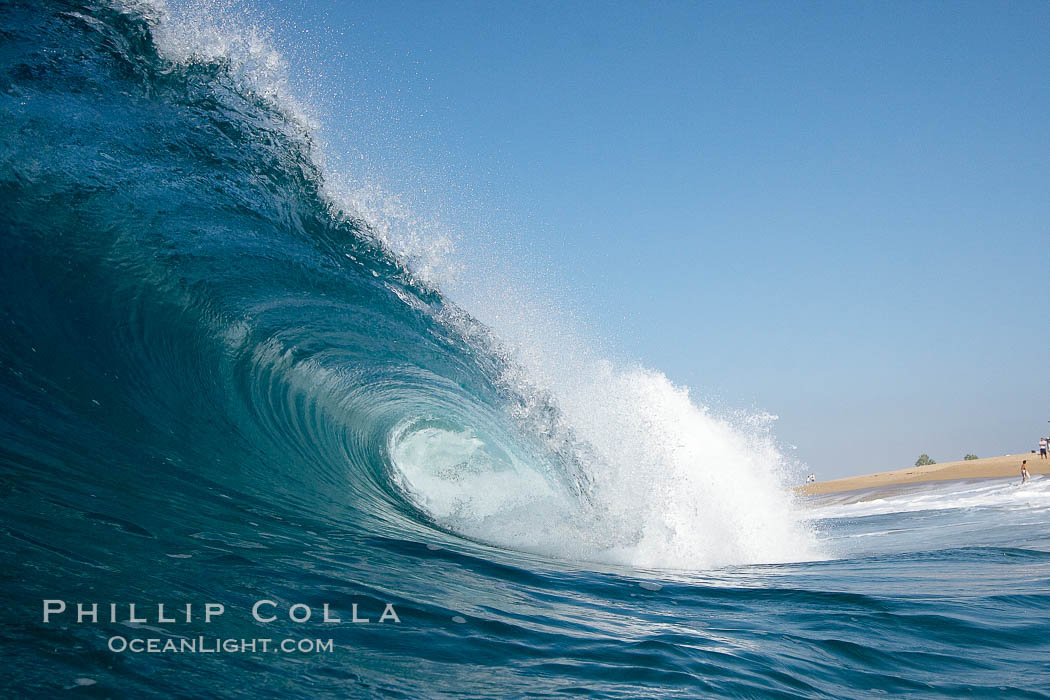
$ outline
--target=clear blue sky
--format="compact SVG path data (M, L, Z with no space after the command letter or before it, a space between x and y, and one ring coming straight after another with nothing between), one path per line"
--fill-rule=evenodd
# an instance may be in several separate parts
M309 100L320 106L330 146L421 206L444 211L469 250L472 236L515 238L533 250L517 263L534 275L547 275L624 355L658 369L718 406L760 408L781 416L774 432L823 478L907 466L923 451L940 461L1031 449L1050 421L1050 4L1042 2L898 3L286 2L262 9Z

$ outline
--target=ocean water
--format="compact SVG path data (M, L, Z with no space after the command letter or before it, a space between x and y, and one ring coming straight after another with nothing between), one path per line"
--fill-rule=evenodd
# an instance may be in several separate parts
M652 369L616 365L589 348L544 342L528 290L513 290L506 325L485 325L444 291L429 255L445 241L406 240L343 192L285 82L279 57L252 33L181 18L150 2L0 2L0 297L0 592L3 596L0 690L4 697L446 697L450 696L741 697L1048 697L1050 681L1050 478L946 483L796 500L788 487L801 470L778 450L767 416L720 415ZM203 651L216 639L331 640L330 649ZM157 652L120 647L133 640L156 640ZM163 649L201 639L196 652ZM98 614L77 619L78 602ZM470 250L458 260L470 275Z

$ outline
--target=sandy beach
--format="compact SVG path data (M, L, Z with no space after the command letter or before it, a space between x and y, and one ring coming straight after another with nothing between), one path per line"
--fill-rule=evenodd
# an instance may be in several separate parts
M1040 459L1038 454L1022 453L967 461L948 462L909 468L807 484L797 487L800 492L807 495L816 495L903 484L961 479L1015 477L1019 479L1021 461L1027 459L1030 474L1050 474L1050 459Z

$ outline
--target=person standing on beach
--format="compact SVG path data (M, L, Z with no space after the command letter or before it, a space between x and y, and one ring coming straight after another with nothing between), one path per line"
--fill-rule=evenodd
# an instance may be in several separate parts
M1039 445L1039 451L1041 459L1047 459L1048 439L1044 437L1040 438Z
M1024 485L1029 479L1029 473L1027 467L1027 460L1022 460L1021 471L1022 480L1020 485Z

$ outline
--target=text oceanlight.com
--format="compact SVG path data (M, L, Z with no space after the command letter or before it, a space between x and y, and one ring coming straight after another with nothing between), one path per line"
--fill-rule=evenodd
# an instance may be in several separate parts
M334 651L334 641L330 639L293 639L289 638L277 640L266 638L240 639L228 638L210 638L204 637L171 639L126 637L117 635L109 638L107 645L110 651L118 653L263 653L273 652L294 653L330 653Z

